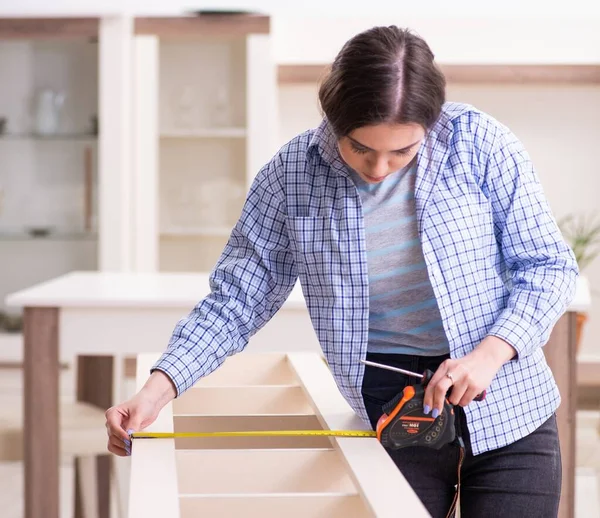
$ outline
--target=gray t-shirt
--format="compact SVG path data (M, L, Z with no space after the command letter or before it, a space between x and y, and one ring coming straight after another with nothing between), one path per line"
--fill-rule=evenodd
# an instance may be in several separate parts
M416 171L416 159L407 167L387 177L384 181L377 184L368 184L352 170L351 175L360 195L365 218L370 300L369 338L368 351L373 352L430 355L448 354L449 346L442 323L441 317L429 278L418 231L415 207L414 190Z

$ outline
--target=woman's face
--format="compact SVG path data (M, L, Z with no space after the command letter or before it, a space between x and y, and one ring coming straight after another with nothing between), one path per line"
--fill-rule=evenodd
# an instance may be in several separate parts
M417 153L424 138L425 132L424 128L417 124L382 124L361 127L354 130L348 135L338 140L338 146L342 159L363 179L369 183L378 183L382 181L389 175L408 165Z

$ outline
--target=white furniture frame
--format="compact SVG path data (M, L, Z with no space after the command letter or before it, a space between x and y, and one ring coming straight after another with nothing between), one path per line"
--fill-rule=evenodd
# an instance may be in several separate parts
M165 438L133 438L129 502L129 518L182 518L194 516L245 517L331 518L396 517L400 514L417 518L430 516L389 455L375 437L274 437ZM295 429L370 430L351 409L340 393L321 355L308 352L288 353L244 353L228 358L222 366L164 408L154 423L144 430L159 432ZM139 390L148 377L149 369L156 359L155 353L137 356L137 382Z

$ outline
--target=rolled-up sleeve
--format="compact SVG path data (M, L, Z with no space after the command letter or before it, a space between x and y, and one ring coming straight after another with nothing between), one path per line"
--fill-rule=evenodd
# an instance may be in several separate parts
M283 166L280 156L276 157L258 173L250 189L240 217L232 232L224 250L210 276L210 294L198 303L187 317L177 323L167 348L152 369L162 371L170 377L176 387L178 396L193 385L199 378L212 372L225 361L227 357L243 350L252 335L265 325L280 308L288 297L297 279L296 269L290 249L286 227L283 191L280 186Z
M516 360L527 356L547 342L554 325L567 308L574 295L578 270L575 257L571 249L565 242L552 213L530 158L519 140L508 129L502 129L488 160L485 183L492 206L496 236L510 272L511 290L505 309L501 313L489 333L504 340L514 347L518 354Z

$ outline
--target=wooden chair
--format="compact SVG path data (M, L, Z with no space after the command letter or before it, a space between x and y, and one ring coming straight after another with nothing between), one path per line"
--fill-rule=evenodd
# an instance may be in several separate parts
M61 403L60 412L60 448L62 460L66 462L78 461L80 475L79 480L79 489L81 497L82 518L98 518L98 508L96 466L96 455L107 455L107 440L104 411L98 407L85 403L75 402L73 403ZM23 461L23 437L22 404L19 398L14 397L12 403L7 397L3 396L0 406L0 461L7 462Z
M397 517L401 505L403 515L420 518L429 516L424 507L377 439L370 437L351 438L316 436L294 437L239 437L133 439L129 491L129 518L183 518L201 516L264 518L276 517L305 518L326 516L332 518ZM192 432L226 430L313 429L339 430L367 429L343 398L321 356L315 353L257 353L243 352L228 359L217 371L202 379L181 397L164 407L156 421L145 432ZM156 355L140 355L137 360L138 388L145 382L149 368L156 359Z

